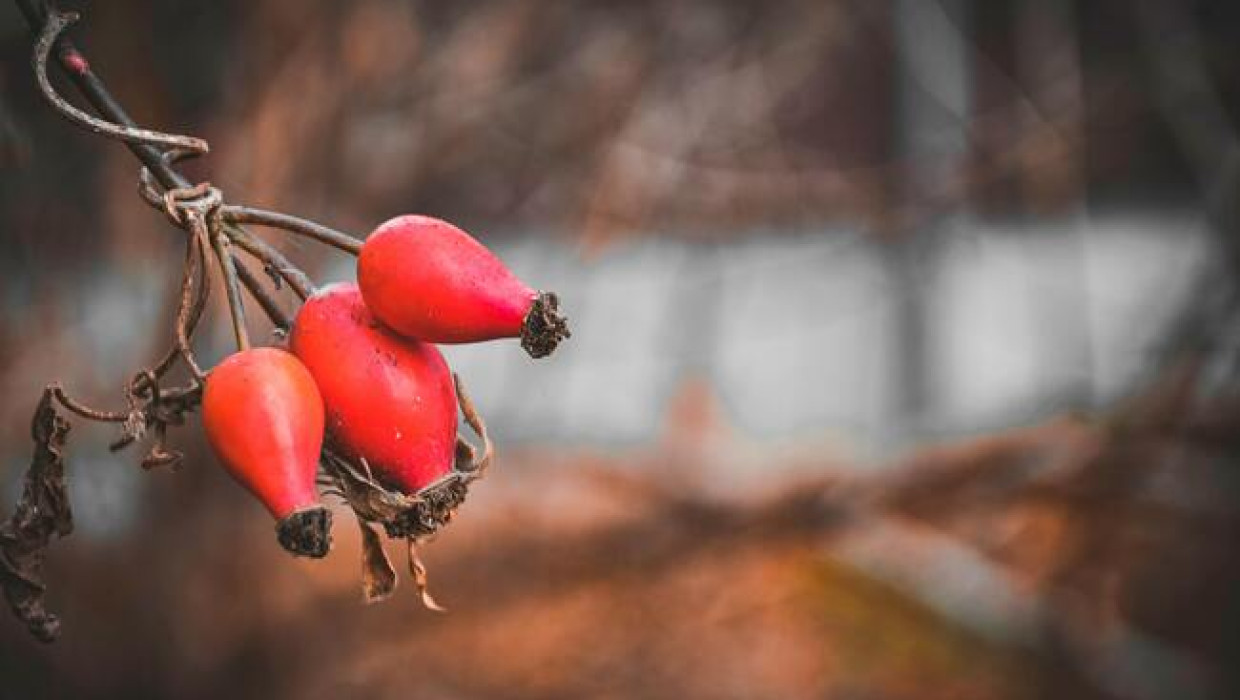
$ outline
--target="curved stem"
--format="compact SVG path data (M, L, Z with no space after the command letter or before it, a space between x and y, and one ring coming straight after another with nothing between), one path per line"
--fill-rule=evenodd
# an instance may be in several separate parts
M62 406L68 410L86 419L104 422L124 422L130 417L128 413L101 410L92 408L73 399L66 394L59 383L49 385L48 389Z
M37 82L42 93L56 111L69 120L86 129L108 137L135 144L185 149L205 154L209 149L207 141L194 137L169 134L128 125L112 123L93 116L75 107L59 96L51 84L47 74L47 62L52 49L62 31L79 18L77 13L65 13L53 10L48 13L41 35L36 44L32 62ZM71 73L73 66L85 66L85 60L75 53L75 58L68 59Z
M276 228L311 238L356 256L360 253L362 241L350 235L315 222L287 214L250 207L235 205L227 205L221 210L225 220L236 223L252 224Z
M458 471L464 471L466 483L481 478L490 466L494 458L494 446L485 424L468 394L459 374L453 372L452 375L459 408L466 422L474 433L482 442L482 454L473 459L462 469L458 465Z
M53 50L59 66L88 102L106 121L99 122L130 136L137 134L140 138L121 139L144 165L144 177L138 189L153 207L163 210L162 200L152 186L152 179L165 189L186 188L192 184L172 167L172 163L190 154L198 154L207 151L206 143L188 136L186 141L173 141L170 151L163 151L141 137L153 131L141 130L94 72L86 59L62 33L65 25L63 21L50 32L46 32L52 15L42 3L31 0L15 0L34 34L41 39L36 55L35 68L41 86L50 84L46 78L46 65ZM243 268L238 268L238 276L249 292L259 303L274 324L281 328L288 328L289 320L259 282ZM286 261L284 265L272 264L300 295L307 296L312 286L301 272ZM53 89L43 92L61 114L77 114L81 112L66 103ZM254 247L250 254L266 262L260 248ZM201 368L191 367L197 374L201 374ZM95 123L87 120L83 125Z
M172 163L190 154L196 155L208 151L207 142L190 137L155 140L171 150L165 151L155 146L147 136L159 133L140 128L93 70L84 56L62 32L69 22L64 18L53 21L47 7L37 0L16 0L17 5L38 42L33 63L37 78L44 95L61 114L90 129L120 138L144 166L144 178L139 187L144 198L155 208L164 210L160 192L155 191L152 180L165 190L188 188L192 184L173 167ZM103 119L96 120L71 106L50 87L46 66L53 56L65 75ZM256 278L243 268L233 255L233 261L240 281L257 301L277 327L287 329L290 321ZM311 288L307 280L297 280L299 271L285 262L280 273L294 288L306 293ZM195 376L200 379L205 375L190 354L185 357ZM210 284L205 262L211 255L204 251L199 257L203 266L201 271ZM188 346L188 332L183 334L185 342L178 339L179 346ZM263 260L263 254L252 253L256 258Z
M153 371L156 378L163 376L179 356L185 359L196 378L201 379L201 370L195 371L197 364L193 358L189 343L204 310L209 296L210 284L206 261L202 256L196 237L191 236L188 241L180 294L180 300L176 320L174 344L155 367Z
M205 377L194 356L191 345L191 339L201 318L210 295L211 284L208 266L208 258L197 243L191 241L191 247L198 248L197 261L197 271L198 275L197 292L193 305L189 308L188 313L182 313L184 307L179 311L176 323L176 337L179 352L197 381L202 381Z
M68 39L62 35L52 43L58 65L87 101L104 118L115 124L136 129L137 125L94 72L85 58ZM160 149L145 143L126 142L126 146L142 163L146 165L165 188L187 187L191 184L178 172L162 160ZM31 31L37 38L46 24L48 12L43 2L35 0L15 0Z
M191 238L189 244L197 250L197 258L199 265L199 274L201 293L200 305L204 307L210 292L211 284L209 270L210 251L205 235L205 231L191 229L189 233ZM178 315L178 322L175 329L175 337L178 350L195 380L200 383L205 382L206 374L197 361L192 349L190 340L196 324L180 324Z

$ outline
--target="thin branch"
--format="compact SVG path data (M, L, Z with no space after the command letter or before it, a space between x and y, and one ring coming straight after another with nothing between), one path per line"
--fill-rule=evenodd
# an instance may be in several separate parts
M205 309L210 292L210 277L208 273L206 260L202 255L196 237L192 237L188 242L180 293L180 300L175 325L174 345L154 368L155 378L163 377L178 356L184 358L196 378L201 379L202 372L194 358L189 342Z
M224 224L223 229L233 243L268 267L278 273L294 290L303 300L309 297L315 290L313 283L303 271L287 259L284 255L261 239L254 236L244 229L236 225Z
M47 387L48 392L65 408L81 417L91 420L102 422L125 422L130 415L126 412L109 411L92 408L70 397L59 383L54 383Z
M234 259L229 250L229 241L217 224L212 224L208 233L206 223L196 214L189 221L197 236L210 236L220 268L224 282L236 344L239 351L249 350L250 345L245 323L244 303L241 294Z
M194 378L200 383L204 381L206 375L193 354L190 340L193 330L192 326L178 323L175 330L177 345ZM205 235L191 231L191 244L197 248L197 258L199 262L202 283L204 304L209 293L210 283L209 266L210 254L209 245Z
M192 349L191 340L209 298L211 285L208 267L208 259L204 247L198 238L190 242L190 249L197 248L197 270L198 276L197 293L193 304L185 314L185 298L183 289L182 304L176 320L175 337L178 351L195 379L201 382L205 376L195 357Z
M73 84L102 117L113 123L128 127L137 128L136 124L93 71L85 58L68 39L62 36L53 45L58 65ZM188 187L191 183L161 159L161 150L143 143L126 142L127 146L134 155L151 170L162 185L167 188ZM36 0L15 0L33 34L37 36L45 25L48 13L44 3Z
M362 241L353 236L312 221L287 214L250 207L235 205L225 205L222 212L224 220L236 223L246 223L276 228L311 238L356 256L360 253Z
M50 41L50 49L55 52L56 62L86 100L105 119L115 125L130 129L140 129L94 72L89 63L67 37L59 36ZM192 184L172 166L171 162L196 151L193 147L184 152L173 150L165 152L147 143L131 140L124 143L144 165L145 178L153 177L165 190L189 188ZM253 276L243 272L239 274L241 282L278 327L288 328L288 320ZM47 23L49 14L44 4L36 0L15 0L32 32L38 36ZM283 268L278 272L304 299L313 287L306 276L285 260L283 265L271 264ZM259 246L254 246L251 254L263 261L284 258L267 255ZM148 193L154 193L153 188L142 189L144 199ZM160 204L157 195L152 205L158 208Z
M205 154L210 148L205 140L187 136L169 134L141 128L132 124L114 123L93 116L75 107L59 96L51 84L47 74L47 63L53 46L64 29L79 19L79 14L70 12L64 13L52 9L48 14L41 34L36 44L32 62L37 82L42 93L56 111L70 121L92 132L132 144L184 149ZM89 68L84 59L77 52L67 55L62 52L62 65L72 74Z
M263 289L259 280L234 256L234 269L240 281L250 294L258 303L275 327L285 333L291 326L291 320L281 309L272 296Z

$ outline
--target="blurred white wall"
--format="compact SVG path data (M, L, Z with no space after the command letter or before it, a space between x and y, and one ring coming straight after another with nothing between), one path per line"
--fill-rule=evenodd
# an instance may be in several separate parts
M501 441L625 445L654 439L679 377L704 375L712 381L731 425L743 436L768 443L833 438L862 457L887 454L898 412L895 362L901 361L890 319L903 291L889 278L876 247L857 233L835 231L750 238L718 248L654 238L615 247L589 263L539 236L496 245L497 252L531 283L562 293L575 336L549 360L531 361L512 343L445 348L451 364L463 374ZM1027 227L963 221L944 226L922 260L924 287L908 292L922 295L928 336L924 370L930 389L923 438L971 432L1032 420L1065 409L1087 409L1122 395L1141 376L1151 352L1210 258L1201 223L1185 215L1116 213Z

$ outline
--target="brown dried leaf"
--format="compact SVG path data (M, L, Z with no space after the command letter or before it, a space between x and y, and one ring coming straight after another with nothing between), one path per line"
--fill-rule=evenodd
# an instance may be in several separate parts
M6 598L16 616L23 621L34 636L44 642L54 641L59 633L59 619L45 608L44 597L46 590L41 573L46 551L52 538L66 536L72 532L73 524L64 477L64 462L63 451L70 425L53 407L53 394L50 388L45 391L33 417L32 432L35 448L30 467L25 476L23 492L10 519L0 526L0 581Z
M384 551L379 533L367 523L359 518L358 523L362 533L362 549L363 591L366 604L376 603L389 597L396 588L397 580L395 569Z
M453 377L460 410L470 428L482 441L483 445L481 455L476 457L474 448L458 438L456 467L457 471L466 472L480 477L492 463L494 448L485 424L465 389L463 382L458 374L453 373Z
M430 610L437 612L446 612L446 608L444 608L437 603L429 592L427 569L417 553L417 541L413 538L408 538L408 562L409 570L414 582L415 587L418 592L423 606Z

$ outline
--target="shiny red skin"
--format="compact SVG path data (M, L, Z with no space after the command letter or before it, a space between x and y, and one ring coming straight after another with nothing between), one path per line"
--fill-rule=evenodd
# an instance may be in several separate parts
M520 336L525 318L538 293L523 283L495 255L467 233L449 223L427 216L407 215L391 219L377 228L364 242L358 261L358 283L367 305L376 318L400 335L434 343L465 343Z
M304 303L295 320L290 339L291 348L314 376L325 402L330 443L352 457L362 458L387 486L412 494L451 470L454 461L457 420L457 403L451 371L435 345L397 336L377 321L369 311L356 284L344 283L323 288Z
M227 358L212 370L207 378L202 401L202 421L208 439L220 460L232 475L258 498L278 520L298 511L318 503L315 480L324 433L324 407L320 393L309 371L293 354L277 348L261 347L239 352Z

